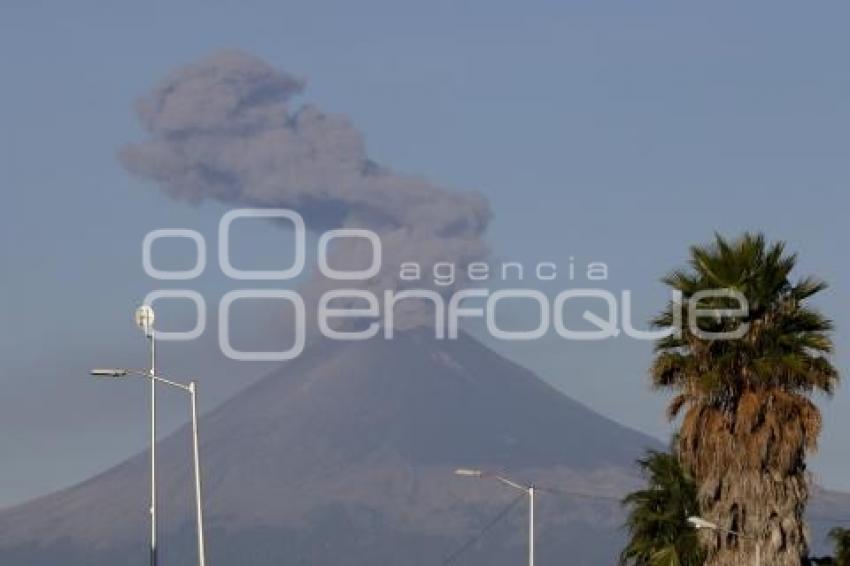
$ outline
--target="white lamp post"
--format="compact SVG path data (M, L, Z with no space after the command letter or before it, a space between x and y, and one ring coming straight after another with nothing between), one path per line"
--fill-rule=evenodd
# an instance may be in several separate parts
M192 433L196 520L196 526L198 557L198 566L205 566L206 562L205 555L205 548L200 458L199 453L198 416L197 407L197 382L191 381L188 385L176 382L157 375L153 375L146 371L109 368L111 369L96 369L89 371L92 376L118 378L132 376L150 380L154 384L159 383L185 391L190 394L190 406Z
M150 538L150 566L157 566L157 497L156 478L157 474L156 461L156 380L152 379L150 385L150 417L151 421L150 428L150 505L151 527ZM156 346L154 325L155 317L153 309L148 305L142 305L135 312L134 318L137 325L145 334L150 344L150 367L148 375L152 377L156 375Z
M482 478L491 477L504 484L514 489L527 493L529 500L528 544L528 566L534 566L534 549L535 545L534 530L534 511L535 489L533 485L525 485L495 474L488 474L480 470L470 469L456 469L455 475L463 477Z
M754 541L756 549L755 562L755 566L761 566L761 542L757 537L753 537L736 531L725 529L714 523L700 517L692 516L687 519L688 523L696 529L699 530L709 530L725 534L730 534L737 537Z

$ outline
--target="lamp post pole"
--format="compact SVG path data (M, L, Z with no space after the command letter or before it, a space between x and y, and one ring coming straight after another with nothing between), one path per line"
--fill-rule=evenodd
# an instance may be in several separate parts
M199 566L206 566L201 479L201 470L199 454L197 395L197 382L191 381L188 385L176 382L157 375L156 364L156 337L154 327L154 311L149 305L143 305L135 311L135 322L144 332L149 341L150 351L150 366L148 370L108 369L93 369L90 373L95 376L116 378L131 376L147 378L150 382L150 535L150 547L149 552L150 566L157 566L158 558L157 535L157 484L156 447L157 440L156 411L157 385L159 383L184 390L189 393L190 399L195 506Z
M151 378L150 389L150 529L150 566L157 566L157 496L156 479L157 475L156 460L156 442L157 438L156 415L156 339L154 327L155 313L150 305L142 305L135 311L134 318L137 325L144 333L149 342L150 354L150 369L145 374Z
M155 332L151 325L148 334L150 345L150 407L151 411L150 434L150 504L151 526L150 539L150 566L157 566L157 493L156 442L157 438L156 415L156 382L153 378L156 374L156 345Z
M197 405L197 385L195 381L191 381L188 389L191 399L193 450L194 478L195 482L196 524L197 543L198 547L199 566L205 566L205 546L203 512L199 444Z
M529 503L530 510L529 519L529 541L528 545L529 557L529 566L534 566L534 551L535 547L534 540L534 503L535 489L533 485L528 487Z

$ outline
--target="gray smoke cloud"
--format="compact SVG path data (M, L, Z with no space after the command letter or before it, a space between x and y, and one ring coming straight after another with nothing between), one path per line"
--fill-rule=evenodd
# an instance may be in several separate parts
M118 157L132 174L156 182L170 197L195 204L210 199L237 206L280 207L296 210L304 216L308 229L367 228L380 234L384 253L383 270L372 280L357 286L380 294L384 290L429 287L444 293L452 288L403 281L398 277L401 262L419 262L426 274L436 262L451 262L461 267L486 257L488 250L482 238L491 216L488 204L481 194L448 190L422 179L399 174L369 158L362 134L342 115L325 113L310 103L294 107L291 100L304 92L304 81L275 68L252 55L228 50L175 70L137 104L137 115L149 139L123 147ZM330 258L335 268L357 268L369 263L362 255L370 249L354 240L339 240ZM314 276L308 291L316 295L339 284ZM416 325L429 318L421 309L407 307L406 325Z

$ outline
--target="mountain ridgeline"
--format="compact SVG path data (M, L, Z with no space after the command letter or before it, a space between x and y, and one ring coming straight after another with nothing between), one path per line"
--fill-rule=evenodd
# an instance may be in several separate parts
M638 483L633 461L648 447L658 447L658 441L596 414L468 336L438 342L426 331L408 331L389 341L321 342L201 418L202 450L207 508L208 558L211 565L308 565L313 566L440 565L519 495L497 482L455 477L454 468L473 467L502 472L541 486L538 504L538 555L541 563L554 563L569 555L571 565L613 564L622 539L620 496ZM142 453L84 483L0 512L0 563L21 566L144 566L147 562L148 454ZM194 560L189 433L184 428L160 442L160 555L162 564L189 564ZM525 501L519 501L508 516L451 563L496 566L516 564L525 553Z

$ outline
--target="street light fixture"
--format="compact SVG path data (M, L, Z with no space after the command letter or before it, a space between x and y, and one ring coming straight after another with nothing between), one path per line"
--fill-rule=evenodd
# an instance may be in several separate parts
M710 530L716 532L735 536L744 539L754 541L756 550L755 561L755 566L761 566L761 541L756 537L750 536L736 531L725 529L714 523L698 516L692 516L687 518L687 522L697 530Z
M534 509L535 487L531 484L525 485L500 475L487 473L481 470L460 468L454 471L454 475L462 477L481 478L493 478L502 483L512 488L527 493L529 500L528 546L528 566L534 566L534 549L535 545L534 530Z
M161 376L153 375L146 371L117 368L110 368L106 369L94 369L90 371L91 376L112 378L139 377L150 380L154 384L159 383L185 391L190 394L190 405L192 433L196 520L196 529L199 566L205 566L205 546L200 462L199 453L198 418L197 405L197 385L196 381L190 381L188 385L170 380Z
M100 368L90 370L90 375L98 377L123 377L128 374L128 370L115 368Z
M689 524L698 530L710 530L717 531L721 530L718 525L702 518L693 516L687 519Z
M454 474L458 476L469 477L477 477L479 478L483 476L483 472L479 470L465 469L457 469Z

